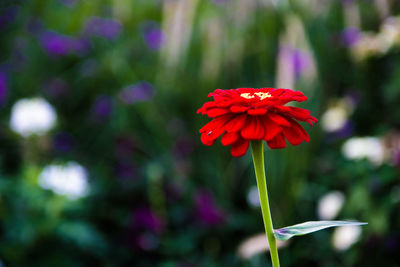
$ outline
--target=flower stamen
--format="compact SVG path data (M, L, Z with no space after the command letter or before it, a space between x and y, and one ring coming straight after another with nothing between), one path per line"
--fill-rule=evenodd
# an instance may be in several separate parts
M272 95L268 92L264 93L266 92L257 92L253 94L249 93L243 93L239 95L243 98L250 99L251 99L255 97L256 96L257 96L261 99L259 100L264 100L266 98L272 97Z

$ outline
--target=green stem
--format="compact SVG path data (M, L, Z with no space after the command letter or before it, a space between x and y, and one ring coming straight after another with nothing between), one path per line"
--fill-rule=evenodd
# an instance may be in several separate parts
M278 253L276 242L276 239L274 235L272 220L269 205L267 187L265 174L264 161L263 144L263 140L258 141L251 141L251 147L253 160L255 171L261 206L264 224L267 238L270 250L270 253L273 267L280 267Z

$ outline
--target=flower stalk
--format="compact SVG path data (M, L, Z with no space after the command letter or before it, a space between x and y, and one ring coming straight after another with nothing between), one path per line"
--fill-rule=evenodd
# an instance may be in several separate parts
M278 252L273 227L270 209L269 204L267 188L266 180L264 163L263 140L251 140L251 148L256 177L259 194L264 225L269 246L270 250L271 259L273 267L280 267Z

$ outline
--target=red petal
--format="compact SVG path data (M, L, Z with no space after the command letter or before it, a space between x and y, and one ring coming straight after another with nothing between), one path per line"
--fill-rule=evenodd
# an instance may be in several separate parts
M203 106L196 112L199 113L205 111L208 109L216 106L216 103L214 102L207 102L203 104Z
M312 127L314 123L318 122L318 119L314 117L310 116L310 117L307 121Z
M247 115L243 114L235 117L230 121L226 124L226 128L228 132L235 132L241 130L245 123L247 118Z
M298 129L294 127L285 127L283 130L284 137L294 146L300 144L304 139L303 133Z
M270 141L272 139L283 130L282 127L281 127L268 118L269 117L264 116L263 118L263 122L265 131L263 139L266 141Z
M278 112L282 112L288 115L289 116L301 121L307 121L310 117L310 111L308 110L296 107L284 106L277 106L275 107Z
M226 146L234 143L238 140L239 136L240 135L236 132L225 132L221 139L221 143Z
M278 124L283 126L290 127L291 125L287 119L286 119L282 116L276 113L270 112L269 114L268 112L268 117L273 121Z
M214 119L202 127L199 131L201 133L205 132L209 132L209 131L221 126L227 123L232 117L233 116L222 116Z
M229 107L238 103L241 103L242 102L241 99L226 98L228 99L221 101L219 101L216 105L217 107L221 107L225 108Z
M224 116L216 118L204 126L200 131L202 133L201 137L201 141L206 145L212 145L215 140L222 134L226 131L226 126L227 122L231 119L231 116Z
M207 111L207 115L210 117L215 117L226 114L230 113L229 109L218 108L215 108L211 109Z
M309 118L310 116L310 111L308 110L296 107L290 107L290 113L293 117L298 118L302 120L305 120Z
M220 135L224 133L226 129L225 124L224 126L223 124L218 127L217 126L214 130L210 130L209 132L202 133L207 135L207 137L206 139L211 141L215 141Z
M242 139L240 138L237 142L233 144L231 148L231 152L232 156L237 157L239 157L245 155L247 150L249 146L249 140Z
M263 115L268 111L265 109L250 109L246 112L250 115L256 116L259 115Z
M286 148L286 144L285 139L282 133L281 133L277 135L272 139L273 140L267 142L268 146L272 149Z
M249 108L248 107L242 106L233 105L235 106L231 106L230 109L232 112L236 113L240 113L245 111Z
M298 134L302 136L303 140L305 140L307 142L311 141L310 140L310 138L308 134L301 125L297 122L293 120L290 120L291 124L293 128Z
M246 139L253 140L258 140L263 138L264 136L264 128L260 118L249 116L246 122L246 123L242 129L241 132L242 137Z
M208 134L207 133L203 133L202 135L201 133L201 142L205 145L210 146L214 144L215 140L216 139L212 140L210 139Z

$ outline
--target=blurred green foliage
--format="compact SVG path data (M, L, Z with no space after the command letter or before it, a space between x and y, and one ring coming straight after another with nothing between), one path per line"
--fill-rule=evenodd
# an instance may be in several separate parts
M249 153L241 158L232 158L227 147L217 144L209 148L201 144L198 131L209 119L196 115L196 111L207 99L207 94L217 88L262 87L292 87L305 93L310 100L300 104L319 119L334 101L351 98L354 104L346 122L352 126L349 131L326 132L319 122L314 128L306 126L312 142L280 150L266 150L266 166L275 228L318 219L318 200L333 189L344 193L345 203L336 218L370 222L362 230L361 239L347 250L339 251L332 246L332 229L293 239L280 253L282 266L398 266L400 241L399 123L400 119L399 68L400 56L397 38L385 48L366 48L349 40L370 31L385 34L382 25L400 12L400 4L395 1L360 1L178 0L93 1L77 0L36 0L32 1L1 1L0 9L0 150L0 265L15 266L266 266L270 263L266 253L258 253L249 258L239 257L238 248L247 238L264 231L259 207L249 204L248 192L256 183ZM19 99L41 97L51 104L57 115L57 124L47 134L23 137L9 129L12 107ZM39 181L44 167L50 164L63 164L70 161L79 162L88 172L89 194L76 199L42 188ZM342 144L353 136L378 136L385 145L385 159L380 164L346 158L342 152ZM357 29L353 36L345 35L347 29Z

